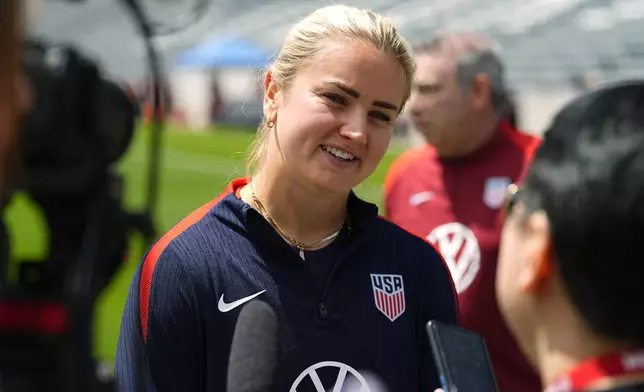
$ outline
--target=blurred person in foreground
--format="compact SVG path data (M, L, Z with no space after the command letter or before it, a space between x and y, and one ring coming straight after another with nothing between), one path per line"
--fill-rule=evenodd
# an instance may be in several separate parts
M264 79L264 117L251 153L251 177L233 180L224 195L197 210L163 236L147 253L131 284L117 351L116 375L121 391L133 391L137 377L143 377L150 388L157 391L225 391L231 340L240 309L251 299L266 301L276 312L280 326L280 355L275 382L275 391L340 390L342 381L364 380L360 372L376 373L391 391L429 391L440 386L423 326L431 319L457 324L456 297L449 272L438 252L429 243L378 217L377 207L360 199L351 191L374 171L389 146L395 122L410 94L414 71L413 53L390 20L372 12L338 5L319 9L293 27ZM138 365L146 374L136 374Z
M17 151L17 146L19 134L19 120L28 108L29 103L27 83L25 78L20 71L20 61L24 23L24 14L23 3L18 0L1 0L0 5L0 54L2 58L0 69L0 209L6 205L12 193L18 160Z
M519 350L499 312L494 290L494 285L501 226L500 214L508 184L520 182L539 140L512 127L506 119L509 98L505 87L503 63L489 41L482 37L466 33L452 33L416 48L417 70L408 109L412 123L427 141L425 145L406 151L391 166L384 185L386 214L391 221L434 243L448 264L458 292L461 326L479 333L486 339L501 392L537 392L541 387L538 376Z
M502 312L523 350L540 372L544 386L548 392L581 391L614 391L627 392L644 391L644 321L642 285L644 274L644 251L642 244L644 227L644 80L612 85L584 95L567 105L556 117L546 133L522 187L511 186L507 219L503 229L496 288Z

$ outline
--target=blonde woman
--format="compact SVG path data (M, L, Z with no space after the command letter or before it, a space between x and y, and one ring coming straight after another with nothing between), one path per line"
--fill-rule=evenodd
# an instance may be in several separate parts
M275 381L275 391L306 391L341 390L342 382L363 381L365 373L377 374L391 391L430 391L439 386L423 326L429 319L457 323L457 306L451 277L439 254L431 245L379 217L376 206L359 199L351 190L369 176L378 165L391 140L394 123L410 95L414 66L409 47L389 20L373 12L337 5L319 9L293 27L264 80L264 118L250 154L251 176L233 181L225 194L184 219L149 250L135 276L125 311L117 357L117 379L122 390L132 390L137 363L143 363L144 379L158 391L224 391L232 335L240 309L252 299L266 301L275 311L279 321L280 360Z

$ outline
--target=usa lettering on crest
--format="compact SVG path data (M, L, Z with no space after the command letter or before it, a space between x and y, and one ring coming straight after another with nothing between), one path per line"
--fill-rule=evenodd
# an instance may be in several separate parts
M383 274L371 274L371 280L373 289L376 308L387 317L390 321L394 321L404 313L406 306L403 279L401 275Z

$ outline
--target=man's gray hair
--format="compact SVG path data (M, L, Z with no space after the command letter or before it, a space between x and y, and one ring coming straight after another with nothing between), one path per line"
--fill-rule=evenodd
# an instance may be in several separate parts
M507 111L508 95L505 79L505 67L500 55L498 46L486 38L470 33L446 33L435 38L431 41L416 47L416 52L421 54L438 52L451 54L455 56L458 82L463 91L467 90L477 75L482 74L488 76L491 92L491 98L494 109L499 115Z

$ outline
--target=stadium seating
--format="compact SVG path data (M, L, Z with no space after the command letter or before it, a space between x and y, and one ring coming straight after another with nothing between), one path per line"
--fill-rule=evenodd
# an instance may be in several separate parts
M637 0L455 0L449 2L440 0L348 0L343 3L374 9L384 13L394 20L403 34L413 42L419 42L444 29L470 29L488 34L500 43L507 63L512 84L520 86L550 86L568 82L575 75L595 70L601 71L607 80L644 76L644 45L640 44L644 32L644 2ZM46 33L54 39L76 42L102 59L110 71L124 78L134 78L144 74L145 66L141 62L144 53L130 21L116 0L93 0L79 6L71 6L48 0L43 1L42 19L32 27L35 33ZM216 0L201 29L191 28L193 33L159 39L169 66L174 55L213 34L222 33L243 35L272 50L276 50L292 23L319 6L332 3L326 0ZM154 15L164 19L177 13L173 1L164 1ZM185 4L187 0L176 1Z
M288 0L276 1L272 13L267 14L253 24L252 31L247 35L258 43L274 50L278 49L288 31L292 27L293 22L304 17L323 4L330 4L327 2L313 1L291 2ZM369 8L375 10L391 6L393 2L392 0L371 0L369 3Z
M504 48L505 56L514 83L520 85L528 84L546 86L566 83L574 75L596 70L601 72L605 81L644 76L644 47L641 43L641 38L644 33L644 7L639 6L639 13L627 4L633 1L602 1L585 1L574 8L522 33L513 35L500 35L498 39Z

